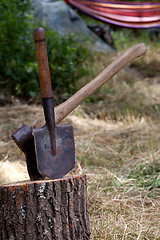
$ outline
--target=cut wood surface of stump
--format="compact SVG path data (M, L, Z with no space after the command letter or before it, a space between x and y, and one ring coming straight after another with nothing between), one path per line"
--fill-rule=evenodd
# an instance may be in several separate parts
M56 180L45 180L32 182L28 181L5 185L0 186L0 240L41 240L43 239L48 240L72 240L70 239L77 240L90 239L90 232L89 219L87 207L87 179L85 175L69 177Z

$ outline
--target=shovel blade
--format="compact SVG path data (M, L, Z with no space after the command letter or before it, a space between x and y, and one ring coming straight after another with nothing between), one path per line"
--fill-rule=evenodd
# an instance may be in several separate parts
M45 126L39 129L37 129L33 130L34 139L36 156L37 162L37 166L38 170L42 175L51 179L56 179L64 177L68 172L74 168L76 163L75 150L74 138L73 129L72 125L56 125L56 153L55 157L52 153L50 138L47 126L45 124Z

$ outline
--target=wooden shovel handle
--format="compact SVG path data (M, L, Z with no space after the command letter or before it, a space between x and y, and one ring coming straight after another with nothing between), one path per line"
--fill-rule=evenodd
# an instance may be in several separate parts
M127 50L107 67L96 77L87 84L71 97L63 103L56 107L55 108L55 122L58 123L61 121L71 112L84 100L91 94L105 83L113 76L130 62L136 58L144 54L147 50L144 44L142 43L133 46ZM33 128L37 128L42 127L45 123L44 116L42 116L36 120L30 127Z
M41 93L42 98L49 98L53 97L53 93L51 83L50 73L48 61L46 45L45 36L45 32L43 28L36 28L34 31L34 39L36 47L36 53L38 66L39 74L40 81Z

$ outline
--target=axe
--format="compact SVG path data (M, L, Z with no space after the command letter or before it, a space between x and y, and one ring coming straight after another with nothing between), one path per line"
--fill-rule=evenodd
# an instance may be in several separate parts
M96 77L83 87L76 93L63 103L55 107L55 124L59 123L81 103L90 95L99 88L124 67L133 60L142 55L147 51L146 47L143 42L135 45L131 47L115 60L108 66ZM23 151L26 157L27 168L31 180L39 180L44 178L39 172L37 168L36 156L35 153L34 138L32 134L32 130L38 128L42 127L45 123L45 118L43 114L42 116L29 126L24 125L14 133L13 133L12 137L15 142L19 148Z

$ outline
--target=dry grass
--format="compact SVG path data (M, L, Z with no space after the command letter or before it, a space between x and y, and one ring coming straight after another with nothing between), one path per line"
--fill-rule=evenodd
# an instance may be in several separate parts
M131 119L126 122L115 122L89 119L88 117L81 119L74 115L69 117L76 129L76 136L75 136L78 159L81 166L85 166L81 170L82 173L87 173L89 177L88 184L88 189L89 209L92 233L92 239L160 239L160 233L159 227L160 221L160 193L159 189L154 193L144 188L139 188L135 183L133 179L127 177L132 169L143 163L152 163L154 158L155 159L159 158L159 137L158 132L160 129L159 125L152 127L151 123L144 120ZM150 142L154 135L154 143ZM152 197L148 196L152 193Z
M30 106L26 104L20 104L17 100L13 105L2 107L0 109L1 114L0 123L0 130L1 134L0 145L0 183L4 183L13 182L18 180L29 179L26 167L24 153L23 155L12 140L11 138L11 134L16 131L18 127L20 127L24 124L29 124L42 113L42 109L40 107L34 106L35 105Z
M69 115L65 121L73 124L75 133L76 153L78 162L76 167L71 174L84 173L88 174L88 201L91 226L91 239L139 240L146 239L144 240L160 239L160 170L153 170L157 163L160 163L159 157L160 151L160 133L159 112L160 114L159 102L160 78L155 74L151 76L146 76L140 64L134 63L133 65L126 68L118 74L105 86L100 89L95 95ZM17 128L23 124L30 124L42 111L41 106L22 104L16 101L13 105L9 105L0 108L1 115L0 124L1 137L0 142L0 180L1 184L29 178L28 177L23 155L11 140L10 136ZM99 71L106 65L103 57L98 56L95 62L103 61L98 70ZM151 63L151 52L149 52L150 59L147 55L143 59L144 64ZM159 63L159 58L154 55L154 59ZM137 167L144 168L145 171L140 171ZM153 172L145 174L150 168Z
M88 200L92 234L92 239L159 239L160 235L159 227L160 221L160 198L158 192L150 197L148 193L152 193L146 189L136 186L133 179L127 177L132 169L134 169L138 164L153 162L154 159L158 159L160 151L159 144L160 137L159 133L160 127L159 123L152 122L142 118L135 118L127 115L123 121L103 120L93 119L87 115L82 107L79 107L74 113L69 116L66 121L72 123L74 127L75 133L76 150L78 161L76 169L76 173L85 173L89 176L88 183ZM35 112L41 111L41 107L23 105L7 106L0 109L3 114L1 120L1 131L3 134L0 144L1 148L0 153L1 159L0 166L0 179L1 183L11 182L28 178L25 164L23 160L24 158L15 145L10 139L9 135L13 132L13 129L22 122L28 124L35 119ZM14 116L14 110L17 113ZM6 118L8 115L8 121Z

